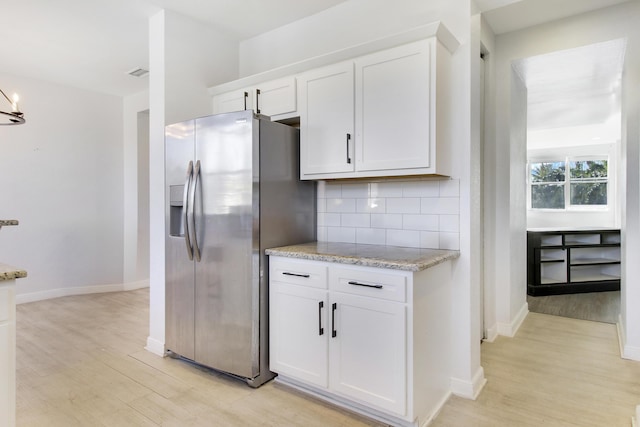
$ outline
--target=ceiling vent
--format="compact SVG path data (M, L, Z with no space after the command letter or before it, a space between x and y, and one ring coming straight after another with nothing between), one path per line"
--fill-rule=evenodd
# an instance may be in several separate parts
M126 73L128 74L135 77L141 77L146 76L149 72L148 70L141 68L135 68L131 70Z

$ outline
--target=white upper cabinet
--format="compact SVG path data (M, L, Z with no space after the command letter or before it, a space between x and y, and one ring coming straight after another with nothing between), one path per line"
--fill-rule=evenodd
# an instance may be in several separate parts
M398 169L430 168L431 163L431 124L436 115L431 95L431 75L430 44L428 40L362 57L355 61L356 73L356 163L358 171L380 171Z
M213 98L213 114L240 111L253 108L253 93L251 88L246 88L229 92L214 96Z
M460 46L455 37L438 21L381 39L355 45L210 88L209 92L213 98L213 113L251 109L274 120L300 125L300 177L304 180L433 175L450 176L452 164L452 135L456 125L452 103L451 54Z
M292 117L297 115L297 110L296 81L295 77L288 77L262 83L253 87L247 87L219 94L212 97L214 114L252 109L257 113L265 115L277 120L279 116L285 116Z
M450 162L449 113L445 105L449 90L448 85L449 53L433 38L408 44L356 58L349 63L339 64L344 70L354 67L354 88L336 84L336 70L329 67L309 73L312 78L302 76L300 89L301 107L301 179L319 179L414 175L450 175ZM344 123L350 123L354 119L355 134L338 129ZM317 86L313 88L314 79L323 79ZM309 91L315 89L319 92L310 96Z
M354 64L350 61L314 70L298 77L299 90L299 98L301 145L300 149L301 173L303 179L308 175L339 174L354 171L354 147L353 143L354 127Z

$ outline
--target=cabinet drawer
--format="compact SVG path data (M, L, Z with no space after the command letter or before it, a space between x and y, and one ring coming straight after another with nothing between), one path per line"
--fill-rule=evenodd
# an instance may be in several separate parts
M398 274L387 274L376 271L359 270L347 268L336 267L330 269L329 276L330 289L334 291L342 292L401 302L406 302L406 276Z
M325 289L327 288L327 267L321 264L317 264L313 262L292 260L279 258L270 258L270 280L274 281L300 285Z

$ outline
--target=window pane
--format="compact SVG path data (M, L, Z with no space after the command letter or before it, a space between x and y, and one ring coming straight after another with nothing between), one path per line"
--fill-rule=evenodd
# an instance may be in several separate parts
M563 182L565 179L565 162L543 162L539 163L531 163L531 182Z
M607 205L607 183L601 182L592 183L571 183L570 188L571 186L570 193L571 199L570 203L573 205Z
M540 184L531 186L531 198L532 196L531 205L533 209L564 209L565 205L564 200L564 184Z
M608 175L608 164L607 160L589 160L587 161L570 161L570 176L572 179L589 178L606 178Z

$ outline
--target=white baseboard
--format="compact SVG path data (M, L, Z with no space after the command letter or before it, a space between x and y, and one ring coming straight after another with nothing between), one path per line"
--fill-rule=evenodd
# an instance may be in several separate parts
M498 328L497 323L492 326L487 328L486 331L486 338L483 339L483 341L488 342L494 342L498 335Z
M487 381L484 375L483 367L479 367L471 380L471 381L454 378L451 379L451 391L454 395L473 400L477 398Z
M618 321L616 324L620 349L620 354L621 358L636 361L640 361L640 347L634 346L629 345L626 341L626 332L624 328L623 320L621 315L619 315Z
M525 302L519 311L510 323L505 323L497 322L497 331L499 335L510 337L514 337L529 312L528 307L528 303Z
M165 355L165 347L164 343L149 336L147 339L147 343L145 347L145 350L149 351L149 352L159 356L164 357Z
M140 281L120 284L96 285L92 286L76 287L60 288L43 291L21 294L16 295L16 304L20 304L68 296L111 292L124 291L138 289L149 286L149 280Z

